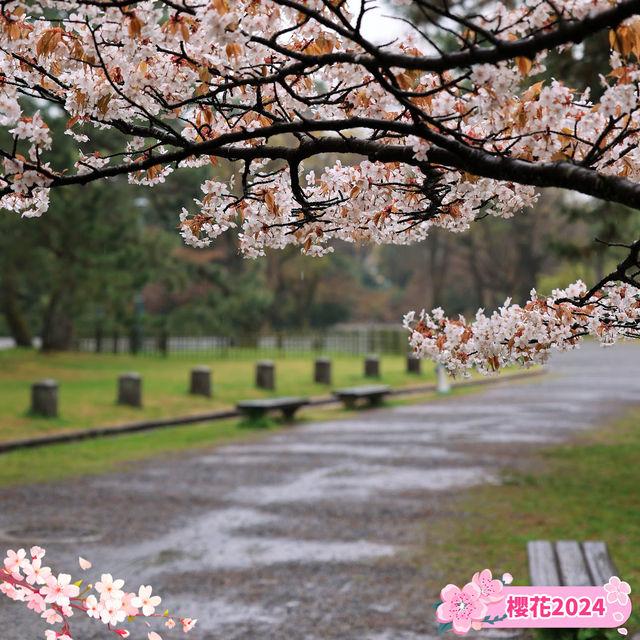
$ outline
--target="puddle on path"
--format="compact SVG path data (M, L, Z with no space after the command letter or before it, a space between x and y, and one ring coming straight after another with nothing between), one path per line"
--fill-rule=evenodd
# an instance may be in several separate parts
M282 521L281 516L250 509L231 508L213 511L192 521L185 527L138 545L132 545L120 550L118 556L123 571L136 575L136 579L148 578L161 573L209 571L219 569L244 569L278 563L309 563L356 562L391 555L398 549L393 545L373 543L365 540L348 541L330 540L299 540L287 537L272 537L261 535L247 535L247 529Z
M241 502L257 505L325 500L329 501L352 500L363 501L369 499L374 493L381 492L393 493L414 490L442 490L462 488L485 482L490 482L494 479L483 467L453 467L429 469L360 464L350 464L325 467L297 475L292 481L277 485L241 487L231 493L230 497Z
M206 465L248 465L273 464L279 462L272 456L263 454L263 450L258 449L255 453L250 449L243 449L243 454L232 452L222 451L218 454L201 456L195 460L196 463ZM228 454L233 453L233 455Z
M343 457L381 458L387 459L395 456L421 458L433 458L437 459L452 458L461 458L460 454L453 453L442 447L435 447L415 446L415 442L410 437L398 443L392 439L388 440L391 446L382 446L371 444L355 443L344 440L338 443L327 443L315 441L285 443L281 444L265 444L243 447L226 448L220 451L219 455L199 458L199 462L218 462L228 459L235 463L235 458L244 457L258 461L274 461L268 455L280 456L288 454L299 455L329 455Z
M280 623L286 618L287 612L286 607L265 607L255 604L249 604L236 599L232 601L227 599L217 598L194 597L192 593L186 594L175 594L163 601L163 607L169 607L171 611L185 610L186 606L198 613L198 628L222 630L226 627L240 625L247 625L256 626L261 625L272 626Z

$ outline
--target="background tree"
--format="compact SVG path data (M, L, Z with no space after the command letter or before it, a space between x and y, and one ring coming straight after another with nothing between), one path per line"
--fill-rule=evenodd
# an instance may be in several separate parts
M103 312L123 316L123 300L132 301L134 296L150 279L154 272L164 272L169 265L166 259L167 251L173 242L171 238L144 223L144 210L135 203L134 191L121 176L103 182L84 186L78 185L56 194L47 216L22 220L4 214L0 219L0 259L2 266L0 282L3 292L2 308L11 334L19 346L31 346L33 335L41 335L43 350L68 349L71 345L75 319L99 306ZM52 127L57 153L69 162L75 153L62 125L54 117Z

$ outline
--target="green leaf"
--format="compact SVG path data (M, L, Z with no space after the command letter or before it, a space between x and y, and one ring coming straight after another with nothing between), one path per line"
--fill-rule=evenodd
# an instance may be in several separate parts
M483 623L492 624L503 620L508 617L506 613L501 616L497 616L497 615L492 618L490 616L486 616L482 621Z
M438 628L438 635L447 631L453 628L453 624L452 622L449 622L445 623L439 623Z

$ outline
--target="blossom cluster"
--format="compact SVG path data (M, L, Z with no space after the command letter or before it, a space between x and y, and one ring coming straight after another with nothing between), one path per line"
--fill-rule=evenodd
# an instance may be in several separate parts
M41 564L46 552L41 547L33 546L28 553L22 548L17 551L8 550L0 572L0 591L13 600L25 602L28 608L38 614L50 625L61 625L60 631L45 629L45 640L71 640L69 619L76 613L80 612L99 620L121 638L128 638L131 633L120 625L128 618L130 622L135 617L163 617L167 628L172 629L179 622L186 633L196 624L196 619L168 617L168 611L163 614L154 613L162 598L152 595L152 586L141 585L137 593L124 590L124 580L113 578L111 574L102 574L101 579L80 592L81 580L72 583L71 575L62 573L55 575L50 568ZM83 570L91 567L91 563L80 557L79 562ZM157 632L149 632L149 640L162 640ZM88 592L93 588L98 595Z
M250 174L257 178L240 195L231 184L211 198L196 202L199 211L182 222L185 240L199 246L234 225L229 222L242 216L241 247L247 256L261 255L264 248L296 244L312 255L322 255L330 239L410 242L423 239L431 225L464 231L480 206L492 203L494 215L509 216L536 200L532 187L472 176L456 168L437 167L437 180L447 192L434 216L421 162L432 164L431 151L441 138L491 153L536 162L554 160L587 161L600 172L639 180L640 163L636 121L639 69L617 50L611 57L612 70L598 105L556 80L520 87L527 77L544 71L544 51L533 60L519 59L469 67L471 87L460 84L451 72L435 73L398 68L395 89L358 62L365 50L353 16L341 5L340 12L349 27L338 21L329 3L307 0L296 3L215 0L188 6L188 12L155 0L144 0L125 12L119 3L70 3L48 0L36 4L9 0L0 19L0 59L3 71L0 122L17 143L17 150L6 158L0 180L0 207L36 216L47 210L47 189L70 167L54 167L44 162L51 145L50 129L39 112L29 118L23 111L28 96L38 96L63 108L69 117L68 132L78 143L77 174L97 174L121 155L132 182L152 186L163 181L177 159L181 167L217 163L216 157L241 158L246 150L270 149L270 128L282 125L284 132L311 126L319 134L331 130L389 145L412 151L408 161L363 162L349 168L334 159L317 179L312 175L299 190L292 181L292 167L268 168L275 178L261 179L259 172L273 155L257 153ZM611 8L611 0L530 0L513 9L496 2L491 16L476 19L478 32L498 29L502 40L525 38L563 19L577 19ZM90 143L93 129L116 128L129 139L123 153L108 157ZM416 30L381 50L386 55L422 56L430 53L430 44ZM430 125L419 130L413 127L416 108ZM295 222L302 216L309 224L298 229ZM322 216L308 216L322 204Z
M192 218L184 208L180 217L182 236L188 244L197 247L207 246L221 233L236 226L240 217L244 220L240 237L240 248L247 257L263 256L265 248L283 248L290 245L301 245L304 253L311 256L320 256L332 251L329 241L336 239L352 242L357 240L379 244L408 244L426 239L429 228L434 226L456 231L466 231L486 199L491 199L493 203L490 213L507 218L515 210L534 205L536 195L531 187L513 184L506 186L498 181L483 177L460 185L462 179L458 172L442 172L440 178L452 191L442 200L447 213L439 213L428 221L415 224L414 213L424 208L426 198L420 187L425 178L420 170L404 165L394 167L378 162L364 161L354 165L344 165L338 160L331 169L326 169L318 178L313 170L306 175L305 197L311 202L332 202L323 211L322 219L311 225L296 225L302 214L291 192L290 170L286 166L273 177L262 198L237 199L226 184L210 180L201 185L206 197L196 201L199 213Z
M525 367L546 362L553 350L564 351L576 348L586 335L590 335L603 345L610 345L621 339L640 337L640 289L624 284L609 283L583 303L587 290L583 282L578 281L564 290L553 290L551 297L539 297L535 289L531 291L530 300L522 307L507 299L502 307L488 317L482 309L478 311L474 322L468 323L461 315L457 320L447 318L440 307L429 313L423 310L417 317L413 311L404 316L404 325L410 332L410 344L418 357L428 357L444 365L451 374L470 375L469 370L474 366L483 373L495 373L502 367L516 364Z

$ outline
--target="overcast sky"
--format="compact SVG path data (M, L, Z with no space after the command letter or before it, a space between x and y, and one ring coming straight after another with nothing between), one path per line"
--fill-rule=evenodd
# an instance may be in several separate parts
M384 3L380 2L374 3L368 2L368 4L374 8L368 11L363 22L362 30L366 38L377 44L387 42L401 36L406 26L402 22L386 17L393 14L393 8ZM363 0L349 0L348 5L351 11L357 15Z

